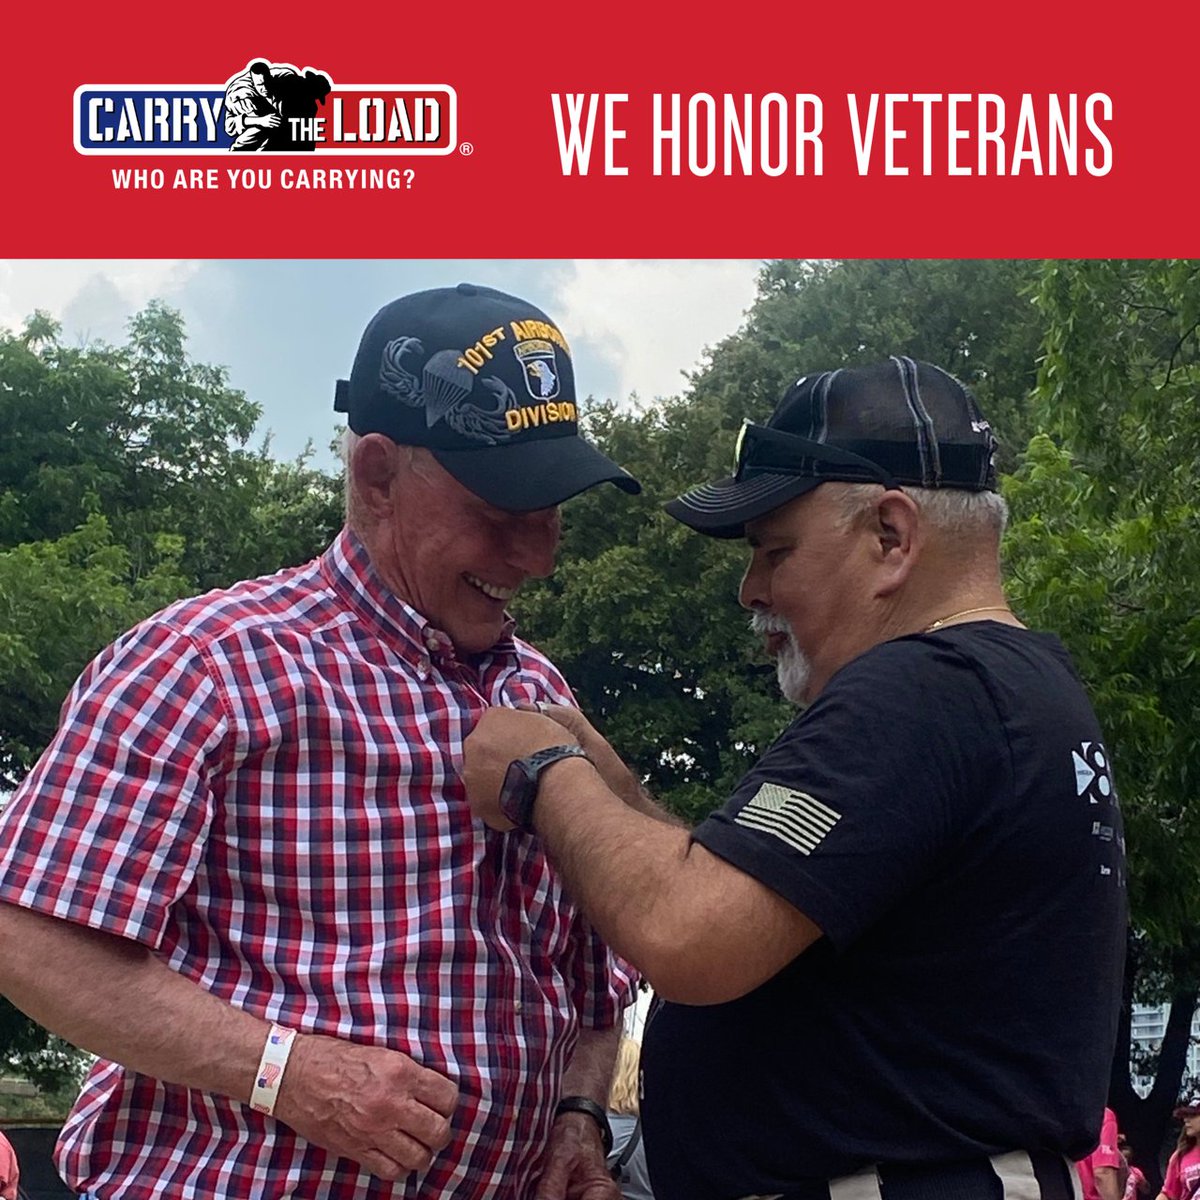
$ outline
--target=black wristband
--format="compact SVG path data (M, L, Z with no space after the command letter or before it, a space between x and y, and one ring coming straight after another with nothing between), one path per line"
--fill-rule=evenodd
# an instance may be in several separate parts
M567 1096L559 1100L555 1110L555 1117L567 1112L578 1112L586 1114L594 1120L598 1126L601 1134L603 1151L606 1157L611 1153L613 1145L613 1135L606 1113L602 1107L590 1098L582 1096Z

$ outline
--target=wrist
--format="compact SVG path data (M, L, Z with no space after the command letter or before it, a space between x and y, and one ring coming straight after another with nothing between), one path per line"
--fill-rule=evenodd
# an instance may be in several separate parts
M293 1046L298 1036L296 1031L272 1023L267 1034L255 1075L250 1098L250 1107L266 1115L274 1115L283 1081Z
M584 771L592 778L603 782L597 767L591 759L586 754L558 759L542 772L537 793L539 800L548 797L552 800L561 791L566 791L571 797L575 796L578 788L582 785Z
M504 778L498 800L501 813L515 828L528 832L533 830L533 813L542 780L546 772L556 767L559 762L572 758L586 759L584 749L577 744L569 743L542 749L524 758L513 760L509 765Z
M590 1118L596 1125L599 1131L605 1157L613 1150L613 1134L604 1108L593 1100L583 1096L567 1096L560 1099L555 1110L555 1119L567 1113L578 1113Z

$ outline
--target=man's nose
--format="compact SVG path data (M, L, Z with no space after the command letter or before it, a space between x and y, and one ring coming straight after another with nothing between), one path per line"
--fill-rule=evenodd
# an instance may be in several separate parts
M509 555L511 564L517 567L527 576L541 578L553 574L560 537L560 523L558 509L554 507L514 516L509 532Z
M769 599L768 590L765 586L765 575L760 571L756 569L756 560L752 557L745 570L739 588L738 596L739 604L749 610L769 608Z

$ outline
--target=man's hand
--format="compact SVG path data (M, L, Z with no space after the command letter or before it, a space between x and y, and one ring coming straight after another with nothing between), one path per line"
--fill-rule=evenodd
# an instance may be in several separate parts
M507 830L513 826L499 809L499 794L509 763L545 748L572 743L577 740L558 723L538 713L493 706L485 712L465 741L463 776L472 813L494 829Z
M318 1146L361 1163L371 1174L394 1181L411 1172L429 1168L435 1153L446 1147L451 1138L450 1118L458 1102L458 1088L450 1079L426 1068L400 1052L317 1035L297 1035L274 1112L278 1118Z
M678 819L659 806L607 740L590 723L580 710L570 706L539 704L537 710L560 724L583 748L608 788L628 805L639 812L674 825L683 824Z
M599 1128L592 1118L582 1113L564 1113L555 1120L543 1164L543 1169L535 1195L535 1200L620 1200L620 1190L607 1171Z

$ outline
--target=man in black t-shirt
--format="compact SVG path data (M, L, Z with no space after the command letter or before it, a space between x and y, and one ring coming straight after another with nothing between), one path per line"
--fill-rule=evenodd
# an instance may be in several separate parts
M535 829L596 927L667 999L645 1029L643 1123L652 1184L658 1200L730 1200L750 1196L903 1200L1068 1199L1074 1192L1069 1163L1093 1149L1105 1100L1120 992L1125 923L1123 837L1111 770L1092 708L1060 642L1025 628L1005 602L997 559L1006 510L995 490L992 432L969 392L940 368L896 357L883 364L804 376L789 388L768 423L743 428L734 477L694 489L667 506L672 515L711 537L745 537L752 551L740 594L776 658L784 694L806 707L749 772L722 807L690 833L662 819L604 740L575 716L488 712L467 742L465 771L471 805L492 827ZM577 740L591 760L542 754L531 770L507 772L510 760Z

